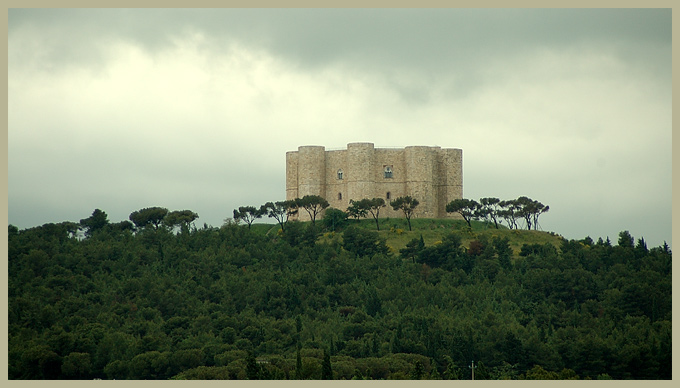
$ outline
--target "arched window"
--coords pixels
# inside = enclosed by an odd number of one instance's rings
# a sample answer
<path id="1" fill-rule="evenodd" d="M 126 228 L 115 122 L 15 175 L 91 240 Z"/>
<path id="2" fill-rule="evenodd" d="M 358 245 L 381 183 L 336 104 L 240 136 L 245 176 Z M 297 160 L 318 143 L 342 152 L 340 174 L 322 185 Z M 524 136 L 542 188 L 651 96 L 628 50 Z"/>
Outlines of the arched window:
<path id="1" fill-rule="evenodd" d="M 392 166 L 385 166 L 384 171 L 384 178 L 392 178 L 393 176 Z"/>
<path id="2" fill-rule="evenodd" d="M 343 178 L 343 170 L 341 169 L 340 168 L 337 172 L 337 178 L 338 180 L 342 180 Z"/>
<path id="3" fill-rule="evenodd" d="M 342 193 L 338 193 L 338 200 L 342 200 Z"/>
<path id="4" fill-rule="evenodd" d="M 392 193 L 388 192 L 386 194 L 386 199 L 389 200 L 391 199 L 391 194 Z"/>

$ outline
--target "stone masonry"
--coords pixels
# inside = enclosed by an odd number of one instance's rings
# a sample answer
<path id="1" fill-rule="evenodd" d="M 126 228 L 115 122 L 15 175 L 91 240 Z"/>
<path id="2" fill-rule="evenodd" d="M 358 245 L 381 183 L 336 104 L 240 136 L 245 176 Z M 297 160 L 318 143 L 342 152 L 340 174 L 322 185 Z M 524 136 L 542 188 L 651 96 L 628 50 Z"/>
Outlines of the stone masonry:
<path id="1" fill-rule="evenodd" d="M 324 146 L 300 146 L 297 151 L 286 152 L 286 199 L 290 200 L 308 195 L 318 195 L 326 199 L 333 208 L 346 210 L 352 200 L 379 197 L 385 199 L 387 206 L 380 211 L 380 217 L 403 217 L 402 213 L 393 210 L 389 202 L 401 196 L 411 196 L 420 202 L 413 217 L 426 218 L 460 218 L 455 215 L 446 213 L 445 208 L 446 204 L 453 200 L 462 198 L 462 149 L 421 146 L 410 146 L 402 149 L 382 148 L 374 148 L 373 143 L 349 143 L 346 150 L 336 150 L 326 151 Z M 308 214 L 301 209 L 298 220 L 309 220 Z"/>

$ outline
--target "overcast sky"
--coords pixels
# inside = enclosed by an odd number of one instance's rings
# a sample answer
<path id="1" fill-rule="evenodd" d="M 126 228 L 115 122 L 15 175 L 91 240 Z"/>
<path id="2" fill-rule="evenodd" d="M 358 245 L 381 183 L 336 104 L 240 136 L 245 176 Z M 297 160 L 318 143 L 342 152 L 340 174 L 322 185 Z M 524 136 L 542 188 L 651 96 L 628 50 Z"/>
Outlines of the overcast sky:
<path id="1" fill-rule="evenodd" d="M 127 220 L 130 213 L 143 207 L 162 206 L 172 210 L 191 209 L 199 214 L 198 225 L 220 226 L 236 207 L 285 199 L 285 153 L 305 144 L 343 149 L 349 142 L 369 141 L 380 147 L 424 145 L 463 149 L 464 197 L 474 199 L 490 196 L 508 200 L 526 195 L 551 207 L 539 220 L 542 228 L 572 239 L 608 237 L 616 244 L 620 230 L 629 230 L 635 238 L 644 237 L 650 247 L 671 242 L 671 10 L 658 9 L 602 10 L 142 10 L 8 10 L 8 221 L 22 229 L 50 222 L 78 221 L 99 208 L 107 213 L 111 222 Z"/>

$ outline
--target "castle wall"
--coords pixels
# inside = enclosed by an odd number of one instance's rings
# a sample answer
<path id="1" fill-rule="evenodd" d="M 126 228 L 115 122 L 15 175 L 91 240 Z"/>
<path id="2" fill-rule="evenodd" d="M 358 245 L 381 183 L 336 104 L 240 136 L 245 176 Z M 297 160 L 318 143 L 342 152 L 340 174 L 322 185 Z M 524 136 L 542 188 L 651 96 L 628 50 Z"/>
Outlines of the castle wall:
<path id="1" fill-rule="evenodd" d="M 325 173 L 326 191 L 326 199 L 329 203 L 331 207 L 344 210 L 349 206 L 349 200 L 347 182 L 347 151 L 343 150 L 331 151 L 326 152 L 326 169 Z M 338 179 L 338 173 L 340 169 L 342 171 L 343 179 Z"/>
<path id="2" fill-rule="evenodd" d="M 391 208 L 389 202 L 401 196 L 409 195 L 419 201 L 414 217 L 433 218 L 457 217 L 445 211 L 445 205 L 453 199 L 462 198 L 462 149 L 442 149 L 438 147 L 412 146 L 401 149 L 376 149 L 372 143 L 349 143 L 346 150 L 326 151 L 324 146 L 302 146 L 286 154 L 286 199 L 301 198 L 306 195 L 320 195 L 328 201 L 331 207 L 346 210 L 350 201 L 378 197 L 384 199 L 387 206 L 380 211 L 380 217 L 403 217 L 402 213 Z M 309 220 L 309 215 L 302 211 L 298 216 L 300 220 Z M 386 169 L 391 172 L 386 176 Z"/>
<path id="3" fill-rule="evenodd" d="M 381 209 L 380 214 L 381 217 L 398 217 L 403 216 L 401 212 L 393 210 L 389 203 L 398 197 L 407 195 L 406 186 L 406 166 L 404 158 L 404 149 L 375 149 L 375 160 L 372 178 L 375 183 L 372 192 L 366 194 L 366 198 L 383 198 L 386 204 L 385 208 Z M 391 178 L 385 178 L 384 171 L 387 166 L 391 167 L 393 172 Z"/>
<path id="4" fill-rule="evenodd" d="M 346 177 L 347 183 L 347 195 L 348 199 L 353 199 L 357 200 L 365 198 L 373 192 L 374 179 L 372 173 L 374 166 L 374 147 L 372 143 L 350 143 L 347 147 L 347 173 Z"/>

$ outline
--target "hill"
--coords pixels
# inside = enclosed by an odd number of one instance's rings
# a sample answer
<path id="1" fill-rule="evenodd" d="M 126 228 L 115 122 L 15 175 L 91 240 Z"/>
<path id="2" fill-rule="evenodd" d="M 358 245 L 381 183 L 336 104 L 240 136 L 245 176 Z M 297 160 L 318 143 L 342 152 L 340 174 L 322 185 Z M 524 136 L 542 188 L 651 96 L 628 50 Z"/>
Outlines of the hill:
<path id="1" fill-rule="evenodd" d="M 474 223 L 470 231 L 461 220 L 413 220 L 413 231 L 405 230 L 403 220 L 382 220 L 380 233 L 371 220 L 338 224 L 287 223 L 284 234 L 278 225 L 262 224 L 173 229 L 151 225 L 135 229 L 128 225 L 108 223 L 104 216 L 79 239 L 72 223 L 48 224 L 22 231 L 10 226 L 8 242 L 8 374 L 13 379 L 470 379 L 468 364 L 475 359 L 475 379 L 671 379 L 671 253 L 667 246 L 650 248 L 624 231 L 615 247 L 607 241 L 567 240 L 553 233 L 489 228 L 484 223 Z"/>

